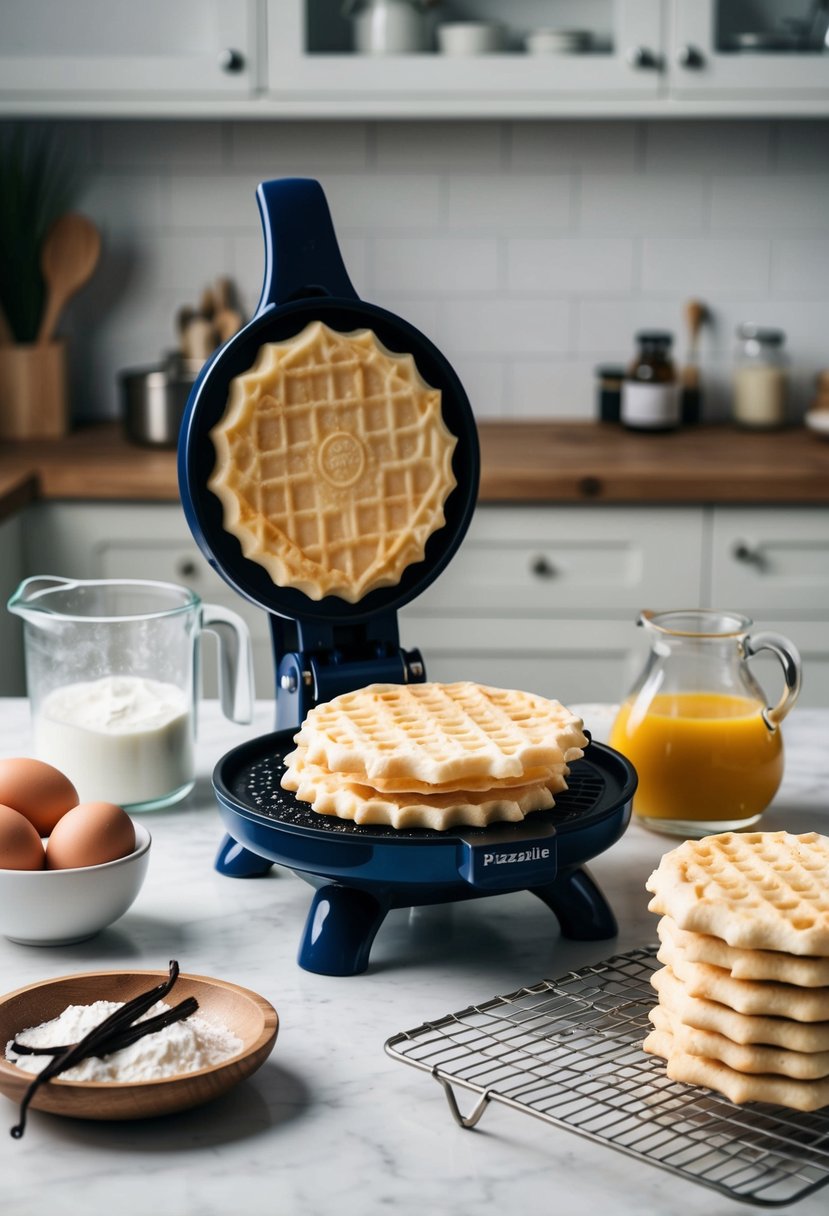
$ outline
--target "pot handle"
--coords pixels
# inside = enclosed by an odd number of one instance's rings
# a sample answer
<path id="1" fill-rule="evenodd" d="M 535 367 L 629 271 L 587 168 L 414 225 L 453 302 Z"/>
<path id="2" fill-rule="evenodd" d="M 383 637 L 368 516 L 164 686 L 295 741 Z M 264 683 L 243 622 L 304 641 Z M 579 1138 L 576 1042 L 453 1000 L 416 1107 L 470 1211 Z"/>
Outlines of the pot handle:
<path id="1" fill-rule="evenodd" d="M 218 642 L 218 655 L 219 697 L 222 711 L 229 720 L 239 724 L 249 724 L 253 717 L 253 693 L 254 683 L 251 639 L 247 625 L 239 615 L 231 610 L 214 604 L 202 604 L 202 629 L 215 635 Z"/>
<path id="2" fill-rule="evenodd" d="M 778 659 L 783 669 L 785 684 L 784 692 L 776 706 L 764 708 L 762 716 L 767 726 L 771 731 L 775 731 L 796 702 L 800 692 L 802 679 L 802 664 L 798 649 L 790 640 L 779 634 L 768 631 L 745 637 L 742 642 L 742 650 L 745 658 L 749 658 L 764 650 L 772 652 Z"/>

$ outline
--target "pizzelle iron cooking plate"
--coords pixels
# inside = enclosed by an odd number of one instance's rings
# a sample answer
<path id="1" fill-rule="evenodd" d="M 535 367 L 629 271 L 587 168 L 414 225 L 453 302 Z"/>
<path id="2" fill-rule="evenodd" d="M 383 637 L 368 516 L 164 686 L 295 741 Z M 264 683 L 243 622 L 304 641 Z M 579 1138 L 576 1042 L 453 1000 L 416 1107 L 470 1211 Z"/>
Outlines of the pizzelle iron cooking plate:
<path id="1" fill-rule="evenodd" d="M 352 822 L 318 814 L 280 786 L 284 756 L 293 749 L 293 731 L 282 731 L 247 742 L 226 755 L 215 768 L 213 782 L 221 814 L 231 841 L 224 858 L 224 871 L 232 872 L 237 856 L 242 858 L 242 873 L 250 873 L 249 857 L 259 856 L 261 872 L 273 862 L 289 867 L 316 887 L 299 950 L 299 964 L 308 970 L 333 975 L 355 974 L 366 969 L 372 942 L 387 912 L 392 908 L 424 905 L 527 889 L 554 911 L 566 936 L 581 940 L 602 939 L 616 934 L 614 914 L 582 864 L 614 843 L 628 826 L 636 777 L 629 763 L 611 748 L 591 743 L 583 759 L 572 764 L 568 790 L 557 795 L 554 809 L 533 813 L 519 824 L 506 823 L 485 828 L 463 827 L 444 831 L 358 826 Z"/>
<path id="2" fill-rule="evenodd" d="M 450 363 L 422 333 L 394 314 L 360 300 L 347 277 L 322 188 L 312 179 L 265 181 L 257 192 L 265 239 L 265 278 L 257 315 L 206 364 L 190 395 L 180 434 L 178 457 L 180 494 L 188 524 L 207 560 L 234 590 L 269 613 L 275 663 L 277 732 L 235 748 L 217 764 L 213 785 L 227 831 L 216 861 L 218 871 L 237 878 L 265 874 L 275 862 L 290 868 L 317 887 L 299 951 L 300 966 L 324 974 L 351 975 L 366 969 L 372 941 L 388 909 L 529 889 L 555 912 L 567 937 L 599 940 L 617 932 L 613 914 L 582 864 L 614 843 L 627 826 L 636 776 L 628 762 L 608 748 L 592 744 L 588 757 L 572 766 L 571 787 L 549 812 L 534 812 L 524 823 L 439 832 L 369 828 L 319 815 L 280 787 L 283 756 L 293 748 L 293 734 L 312 706 L 370 683 L 412 683 L 426 679 L 420 652 L 400 648 L 396 610 L 422 592 L 447 565 L 467 531 L 477 496 L 480 463 L 477 433 L 469 401 Z M 275 585 L 264 567 L 246 558 L 236 537 L 224 529 L 221 501 L 207 488 L 216 458 L 209 432 L 225 413 L 231 380 L 252 368 L 262 344 L 294 337 L 314 320 L 342 333 L 368 327 L 390 351 L 411 354 L 422 377 L 440 391 L 444 421 L 457 440 L 451 465 L 457 483 L 444 504 L 445 524 L 427 540 L 424 559 L 406 568 L 397 586 L 375 589 L 353 604 L 331 595 L 315 602 L 298 590 Z"/>

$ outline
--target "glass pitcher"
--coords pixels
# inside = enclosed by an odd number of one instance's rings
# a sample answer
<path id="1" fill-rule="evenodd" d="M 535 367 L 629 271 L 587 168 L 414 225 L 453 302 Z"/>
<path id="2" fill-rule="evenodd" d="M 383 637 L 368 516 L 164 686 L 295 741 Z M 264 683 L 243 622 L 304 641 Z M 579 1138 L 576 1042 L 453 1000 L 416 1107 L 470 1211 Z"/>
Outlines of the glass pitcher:
<path id="1" fill-rule="evenodd" d="M 649 634 L 650 650 L 643 672 L 621 707 L 610 734 L 609 744 L 628 758 L 637 770 L 639 781 L 632 811 L 645 826 L 670 834 L 693 837 L 744 828 L 756 823 L 780 786 L 785 759 L 780 724 L 797 699 L 801 681 L 801 664 L 797 648 L 787 639 L 772 632 L 748 633 L 754 622 L 742 615 L 703 610 L 642 612 L 637 623 Z M 772 707 L 749 669 L 747 660 L 760 651 L 771 651 L 782 664 L 786 688 L 778 704 Z"/>
<path id="2" fill-rule="evenodd" d="M 77 788 L 80 801 L 110 801 L 134 811 L 156 809 L 182 799 L 193 787 L 197 696 L 199 685 L 199 639 L 205 630 L 217 635 L 219 643 L 220 699 L 225 716 L 240 724 L 251 721 L 253 680 L 250 636 L 245 622 L 231 610 L 204 603 L 190 589 L 175 584 L 142 580 L 74 580 L 53 576 L 26 578 L 8 602 L 8 610 L 23 618 L 27 687 L 31 707 L 36 755 L 64 772 Z"/>

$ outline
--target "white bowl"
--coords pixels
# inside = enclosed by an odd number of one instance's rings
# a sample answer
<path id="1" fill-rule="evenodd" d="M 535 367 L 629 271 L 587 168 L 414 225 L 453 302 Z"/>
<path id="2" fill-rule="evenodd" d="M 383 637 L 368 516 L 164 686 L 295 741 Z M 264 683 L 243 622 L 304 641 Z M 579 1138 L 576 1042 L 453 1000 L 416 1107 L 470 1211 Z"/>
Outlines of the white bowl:
<path id="1" fill-rule="evenodd" d="M 99 865 L 72 869 L 35 871 L 0 869 L 0 934 L 13 941 L 29 945 L 60 945 L 85 940 L 111 924 L 124 914 L 134 901 L 143 883 L 148 866 L 151 837 L 149 831 L 141 824 L 135 822 L 136 849 L 125 857 Z"/>
<path id="2" fill-rule="evenodd" d="M 505 26 L 494 22 L 452 22 L 440 24 L 437 28 L 437 43 L 439 51 L 444 54 L 458 56 L 487 54 L 501 52 L 505 43 Z"/>
<path id="3" fill-rule="evenodd" d="M 829 410 L 814 410 L 806 413 L 804 417 L 804 423 L 814 433 L 823 437 L 829 439 Z"/>

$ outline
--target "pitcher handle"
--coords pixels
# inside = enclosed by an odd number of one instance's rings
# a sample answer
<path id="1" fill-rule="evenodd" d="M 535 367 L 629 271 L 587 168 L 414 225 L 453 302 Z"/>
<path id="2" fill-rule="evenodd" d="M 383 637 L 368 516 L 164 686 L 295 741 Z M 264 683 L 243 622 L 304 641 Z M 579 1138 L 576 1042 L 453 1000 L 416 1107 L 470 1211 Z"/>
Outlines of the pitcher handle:
<path id="1" fill-rule="evenodd" d="M 785 684 L 783 695 L 776 706 L 764 708 L 762 716 L 767 726 L 772 732 L 777 728 L 796 702 L 800 692 L 802 677 L 802 665 L 798 649 L 790 640 L 777 633 L 767 631 L 743 638 L 742 647 L 745 658 L 749 658 L 764 650 L 772 652 L 778 659 L 783 669 Z"/>
<path id="2" fill-rule="evenodd" d="M 254 684 L 252 647 L 248 627 L 242 618 L 232 610 L 213 604 L 204 603 L 202 607 L 202 629 L 214 634 L 218 641 L 218 655 L 219 697 L 222 711 L 229 720 L 239 724 L 249 724 L 253 717 L 253 690 Z"/>

